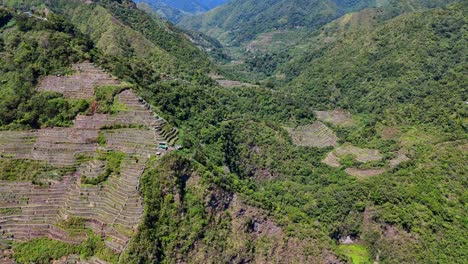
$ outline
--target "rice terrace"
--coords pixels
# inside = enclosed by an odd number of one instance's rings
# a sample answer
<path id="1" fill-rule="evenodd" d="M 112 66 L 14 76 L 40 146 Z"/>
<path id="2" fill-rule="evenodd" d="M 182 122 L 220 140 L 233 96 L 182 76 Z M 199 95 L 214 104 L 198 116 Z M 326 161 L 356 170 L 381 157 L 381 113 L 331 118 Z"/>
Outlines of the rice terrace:
<path id="1" fill-rule="evenodd" d="M 98 113 L 101 102 L 97 102 L 94 113 L 77 116 L 72 127 L 39 129 L 26 132 L 0 132 L 0 146 L 2 167 L 14 166 L 16 160 L 36 165 L 37 171 L 20 182 L 2 180 L 0 187 L 0 251 L 7 255 L 9 246 L 12 241 L 23 241 L 39 237 L 44 237 L 78 245 L 89 236 L 89 229 L 105 238 L 105 244 L 110 250 L 119 253 L 125 249 L 130 238 L 134 234 L 143 214 L 143 206 L 139 191 L 139 179 L 145 169 L 147 161 L 172 149 L 160 149 L 157 145 L 161 142 L 174 142 L 177 136 L 176 128 L 166 129 L 166 122 L 152 111 L 150 106 L 119 81 L 91 63 L 85 62 L 73 66 L 75 73 L 69 76 L 48 76 L 39 84 L 38 91 L 49 91 L 62 93 L 66 98 L 95 100 L 95 94 L 98 89 L 112 90 L 112 104 L 119 105 L 121 109 L 109 114 Z"/>

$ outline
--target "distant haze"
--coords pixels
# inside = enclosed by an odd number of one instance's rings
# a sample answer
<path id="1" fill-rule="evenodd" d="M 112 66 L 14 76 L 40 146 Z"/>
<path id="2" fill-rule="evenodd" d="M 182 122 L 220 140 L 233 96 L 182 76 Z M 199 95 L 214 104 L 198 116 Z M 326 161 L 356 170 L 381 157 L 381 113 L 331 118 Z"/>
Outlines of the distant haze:
<path id="1" fill-rule="evenodd" d="M 230 0 L 135 0 L 135 2 L 140 3 L 148 3 L 151 7 L 155 7 L 166 6 L 183 11 L 188 13 L 197 14 L 205 12 L 210 10 L 229 1 Z"/>

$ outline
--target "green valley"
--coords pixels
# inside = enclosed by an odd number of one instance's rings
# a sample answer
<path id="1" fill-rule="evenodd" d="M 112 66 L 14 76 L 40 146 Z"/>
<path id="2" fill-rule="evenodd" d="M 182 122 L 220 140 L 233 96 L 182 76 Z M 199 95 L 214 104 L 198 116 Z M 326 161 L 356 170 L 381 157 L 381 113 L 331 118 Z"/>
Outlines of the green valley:
<path id="1" fill-rule="evenodd" d="M 148 10 L 141 10 L 131 0 L 6 0 L 0 2 L 0 263 L 395 263 L 464 263 L 468 254 L 467 199 L 468 89 L 467 58 L 468 50 L 467 3 L 463 1 L 330 1 L 234 0 L 198 16 L 186 17 L 176 26 Z"/>

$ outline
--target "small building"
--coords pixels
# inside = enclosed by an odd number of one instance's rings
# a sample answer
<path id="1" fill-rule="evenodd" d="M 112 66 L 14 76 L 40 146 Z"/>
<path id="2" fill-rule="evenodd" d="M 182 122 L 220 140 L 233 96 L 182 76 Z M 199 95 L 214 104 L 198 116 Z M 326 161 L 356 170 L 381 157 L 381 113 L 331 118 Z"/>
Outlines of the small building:
<path id="1" fill-rule="evenodd" d="M 167 142 L 159 142 L 159 147 L 158 145 L 159 149 L 163 149 L 166 150 L 170 147 L 169 146 Z"/>

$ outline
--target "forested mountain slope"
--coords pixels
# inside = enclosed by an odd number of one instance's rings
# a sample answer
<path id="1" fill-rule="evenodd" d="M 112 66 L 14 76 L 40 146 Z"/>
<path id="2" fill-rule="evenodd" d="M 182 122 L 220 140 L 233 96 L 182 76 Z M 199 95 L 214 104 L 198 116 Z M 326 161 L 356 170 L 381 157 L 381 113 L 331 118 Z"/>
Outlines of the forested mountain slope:
<path id="1" fill-rule="evenodd" d="M 327 4 L 321 7 L 309 2 L 314 7 L 306 6 L 302 3 L 287 0 L 287 4 L 269 5 L 263 2 L 245 1 L 232 2 L 202 15 L 185 19 L 180 25 L 191 30 L 198 30 L 209 36 L 216 38 L 224 45 L 223 49 L 217 48 L 213 54 L 221 73 L 228 78 L 250 83 L 260 83 L 270 86 L 275 83 L 281 82 L 287 77 L 282 73 L 297 71 L 293 64 L 287 62 L 293 61 L 297 62 L 313 54 L 322 47 L 327 46 L 332 42 L 354 31 L 376 26 L 403 13 L 409 13 L 439 6 L 452 2 L 457 0 L 405 1 L 391 1 L 377 2 L 356 1 L 340 5 Z M 335 15 L 323 15 L 333 7 L 340 8 L 333 11 Z M 283 15 L 289 19 L 278 20 L 277 14 Z M 309 18 L 318 20 L 313 23 L 304 22 Z M 279 21 L 283 21 L 282 25 L 275 25 Z M 284 8 L 289 4 L 292 8 Z M 321 12 L 318 16 L 313 12 Z M 295 23 L 302 23 L 299 27 Z M 271 8 L 274 12 L 268 13 Z"/>
<path id="2" fill-rule="evenodd" d="M 1 62 L 0 67 L 1 79 L 0 104 L 0 128 L 38 128 L 44 126 L 62 126 L 71 125 L 71 121 L 77 113 L 86 111 L 89 105 L 87 101 L 66 101 L 60 95 L 52 93 L 46 94 L 39 94 L 34 92 L 35 87 L 38 83 L 41 76 L 52 74 L 64 74 L 69 72 L 69 65 L 80 60 L 90 59 L 91 41 L 62 18 L 57 16 L 50 16 L 49 21 L 32 21 L 25 16 L 16 17 L 16 27 L 9 29 L 9 24 L 13 18 L 13 13 L 2 9 L 0 13 L 2 30 L 0 41 Z"/>
<path id="3" fill-rule="evenodd" d="M 143 2 L 136 2 L 139 9 L 143 10 L 148 13 L 153 14 L 164 20 L 170 21 L 173 23 L 177 23 L 186 16 L 191 14 L 189 13 L 184 11 L 176 8 L 174 8 L 161 1 L 156 1 L 151 3 Z"/>
<path id="4" fill-rule="evenodd" d="M 158 6 L 166 5 L 171 7 L 191 14 L 195 14 L 205 12 L 218 6 L 223 4 L 229 0 L 171 0 L 138 0 L 134 2 L 143 2 L 147 3 L 151 6 L 157 7 Z"/>
<path id="5" fill-rule="evenodd" d="M 466 97 L 466 80 L 464 65 L 466 64 L 467 44 L 466 34 L 467 30 L 466 4 L 459 4 L 445 8 L 403 15 L 374 28 L 358 30 L 324 47 L 309 54 L 304 58 L 293 61 L 284 68 L 287 78 L 293 79 L 285 89 L 308 97 L 311 105 L 317 108 L 346 108 L 361 113 L 370 113 L 381 119 L 391 120 L 397 123 L 406 120 L 423 123 L 434 123 L 450 129 L 462 129 L 465 121 L 462 117 L 464 112 Z"/>
<path id="6" fill-rule="evenodd" d="M 150 67 L 162 74 L 178 75 L 193 78 L 193 74 L 183 74 L 189 72 L 205 71 L 210 67 L 210 63 L 205 53 L 193 46 L 185 35 L 171 25 L 155 17 L 151 17 L 143 11 L 136 8 L 135 2 L 124 1 L 120 4 L 116 1 L 106 0 L 98 1 L 88 4 L 81 0 L 63 1 L 51 1 L 46 7 L 42 1 L 12 1 L 9 6 L 25 11 L 30 10 L 36 10 L 40 13 L 49 10 L 65 15 L 79 30 L 89 36 L 99 49 L 109 56 L 125 58 L 125 65 L 143 63 L 146 67 Z M 118 63 L 114 62 L 112 67 L 117 67 Z"/>
<path id="7" fill-rule="evenodd" d="M 234 42 L 241 42 L 252 38 L 257 34 L 269 30 L 281 28 L 308 27 L 313 27 L 322 24 L 335 18 L 347 12 L 364 8 L 373 4 L 372 1 L 355 1 L 351 4 L 344 1 L 315 0 L 313 1 L 290 1 L 274 0 L 262 1 L 238 0 L 229 3 L 208 13 L 194 17 L 189 17 L 182 21 L 179 25 L 189 29 L 201 31 L 217 37 L 227 43 Z"/>
<path id="8" fill-rule="evenodd" d="M 211 94 L 214 87 L 194 85 L 182 80 L 160 80 L 152 68 L 115 67 L 116 59 L 121 59 L 120 54 L 112 55 L 95 47 L 93 42 L 60 16 L 49 14 L 46 21 L 36 13 L 32 17 L 2 10 L 2 61 L 5 66 L 1 89 L 16 94 L 24 85 L 33 96 L 49 99 L 43 102 L 29 102 L 27 98 L 15 98 L 21 105 L 9 105 L 13 109 L 25 110 L 6 122 L 23 125 L 2 127 L 8 129 L 41 128 L 36 139 L 36 131 L 17 133 L 1 133 L 2 154 L 1 167 L 2 183 L 1 196 L 10 198 L 2 203 L 1 218 L 6 231 L 0 238 L 2 248 L 0 252 L 14 258 L 19 263 L 42 262 L 47 263 L 66 256 L 67 261 L 74 261 L 77 257 L 90 262 L 99 261 L 118 262 L 118 254 L 136 229 L 132 232 L 111 220 L 103 226 L 89 214 L 98 212 L 98 218 L 119 219 L 125 223 L 129 221 L 126 210 L 111 209 L 116 206 L 130 206 L 131 211 L 138 207 L 119 197 L 127 192 L 134 196 L 135 190 L 119 190 L 127 180 L 135 183 L 135 174 L 144 167 L 141 193 L 144 198 L 145 213 L 138 232 L 120 259 L 122 263 L 165 261 L 172 263 L 191 259 L 200 263 L 210 259 L 214 262 L 253 259 L 257 261 L 268 261 L 272 259 L 288 259 L 295 262 L 318 262 L 326 259 L 340 261 L 328 244 L 324 235 L 302 237 L 293 237 L 262 209 L 247 204 L 244 198 L 235 194 L 234 175 L 221 169 L 224 160 L 222 152 L 231 143 L 213 144 L 205 151 L 200 143 L 207 140 L 207 136 L 200 137 L 200 131 L 207 126 L 214 132 L 230 137 L 232 128 L 219 123 L 228 112 Z M 126 99 L 119 93 L 129 85 L 144 97 L 162 114 L 188 132 L 182 141 L 186 151 L 168 154 L 162 159 L 157 158 L 154 143 L 149 138 L 153 133 L 146 123 L 135 123 L 145 106 L 137 97 Z M 88 76 L 104 74 L 85 63 L 77 64 L 71 69 L 70 64 L 89 59 L 102 63 L 129 83 L 122 87 L 117 84 L 94 88 L 96 93 L 83 93 L 82 106 L 69 113 L 55 105 L 66 107 L 76 101 L 59 93 L 45 92 L 36 86 L 42 81 L 53 90 L 64 91 L 81 89 L 90 86 Z M 47 116 L 37 116 L 41 123 L 24 122 L 23 116 L 35 113 L 22 105 L 38 103 L 38 111 L 44 111 Z M 28 198 L 33 189 L 45 200 L 35 200 L 21 208 L 5 209 L 5 206 Z M 9 87 L 4 85 L 25 69 L 37 69 L 26 77 L 32 78 L 30 85 L 19 81 Z M 13 251 L 8 250 L 12 229 L 19 233 L 28 228 L 35 231 L 17 238 L 22 242 L 13 245 Z M 96 173 L 97 179 L 88 179 L 83 173 L 90 173 L 99 161 L 106 163 L 103 174 Z M 130 151 L 129 156 L 107 150 L 102 154 L 98 146 L 119 146 L 123 152 Z M 11 214 L 19 220 L 32 215 L 36 215 L 30 224 L 17 223 L 10 219 Z M 55 222 L 49 199 L 55 199 L 60 221 Z M 73 148 L 84 149 L 84 153 L 98 151 L 98 159 L 73 152 Z M 34 161 L 39 157 L 33 153 L 58 148 L 47 155 L 42 155 L 43 163 Z M 20 198 L 9 193 L 8 185 L 18 185 Z M 117 119 L 131 124 L 103 125 L 107 120 Z M 95 201 L 99 197 L 109 197 L 111 205 L 99 201 L 88 204 L 88 199 Z M 48 122 L 62 114 L 65 123 Z M 63 195 L 67 196 L 64 209 L 58 209 Z M 59 44 L 49 45 L 56 36 L 61 36 Z M 67 158 L 64 169 L 51 161 L 61 162 Z M 45 216 L 38 215 L 33 210 L 48 210 Z M 138 136 L 129 134 L 132 129 L 142 130 Z M 87 164 L 91 160 L 90 169 L 81 169 L 82 163 Z M 55 6 L 56 10 L 71 11 L 62 6 Z M 123 102 L 135 103 L 138 110 L 132 111 L 132 105 Z M 90 133 L 98 138 L 81 138 Z M 45 53 L 58 55 L 49 58 L 43 57 Z M 59 128 L 55 126 L 70 126 L 75 118 L 72 128 Z M 102 110 L 109 114 L 103 121 Z M 41 189 L 33 184 L 45 184 Z M 157 133 L 167 134 L 165 128 Z M 25 134 L 28 141 L 20 140 Z M 33 156 L 27 153 L 30 146 Z"/>
<path id="9" fill-rule="evenodd" d="M 408 10 L 413 11 L 423 7 L 434 7 L 451 2 L 446 0 L 416 1 L 402 1 L 346 0 L 323 0 L 303 1 L 295 0 L 291 1 L 279 0 L 258 1 L 250 0 L 235 0 L 219 8 L 198 16 L 185 18 L 179 25 L 188 29 L 200 31 L 208 34 L 219 39 L 224 43 L 232 45 L 237 45 L 241 43 L 255 38 L 258 34 L 280 29 L 284 29 L 305 28 L 309 30 L 313 30 L 324 24 L 345 14 L 350 12 L 357 11 L 370 7 L 391 7 L 397 9 Z"/>

